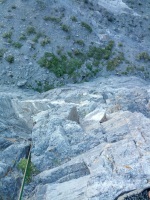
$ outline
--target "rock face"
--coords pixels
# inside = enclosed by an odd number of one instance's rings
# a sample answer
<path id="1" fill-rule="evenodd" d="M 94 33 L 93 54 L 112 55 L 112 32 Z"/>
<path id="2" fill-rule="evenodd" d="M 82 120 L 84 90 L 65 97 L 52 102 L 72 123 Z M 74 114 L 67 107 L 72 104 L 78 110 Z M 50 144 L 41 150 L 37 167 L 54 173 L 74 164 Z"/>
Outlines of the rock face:
<path id="1" fill-rule="evenodd" d="M 12 90 L 11 94 L 7 93 L 1 89 L 1 98 L 2 109 L 0 118 L 1 120 L 0 153 L 0 195 L 1 199 L 15 200 L 18 194 L 21 185 L 22 175 L 21 171 L 17 167 L 20 160 L 27 157 L 29 149 L 29 145 L 32 139 L 31 157 L 31 161 L 37 171 L 35 175 L 33 173 L 31 183 L 25 184 L 23 198 L 27 200 L 36 200 L 40 199 L 51 200 L 80 200 L 112 200 L 121 193 L 132 189 L 144 187 L 149 185 L 150 177 L 150 149 L 149 145 L 150 141 L 150 104 L 149 100 L 150 92 L 150 84 L 141 79 L 134 77 L 112 77 L 108 78 L 99 78 L 89 82 L 75 85 L 71 84 L 61 88 L 55 89 L 40 95 L 27 91 L 23 93 L 20 89 Z"/>

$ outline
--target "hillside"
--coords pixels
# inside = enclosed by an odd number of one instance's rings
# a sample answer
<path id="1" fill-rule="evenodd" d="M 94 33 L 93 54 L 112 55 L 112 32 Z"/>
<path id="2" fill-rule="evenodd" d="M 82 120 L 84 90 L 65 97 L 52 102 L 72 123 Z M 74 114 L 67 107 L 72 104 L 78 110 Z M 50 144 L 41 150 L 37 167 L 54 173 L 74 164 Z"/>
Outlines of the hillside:
<path id="1" fill-rule="evenodd" d="M 18 200 L 28 155 L 31 151 L 30 160 L 22 196 L 22 200 L 114 200 L 120 193 L 149 186 L 150 180 L 150 150 L 149 146 L 150 140 L 150 51 L 150 1 L 136 0 L 28 0 L 0 0 L 0 103 L 0 200 Z"/>
<path id="2" fill-rule="evenodd" d="M 40 92 L 69 83 L 73 83 L 86 81 L 96 76 L 107 76 L 111 74 L 124 75 L 122 76 L 135 75 L 149 80 L 149 69 L 150 57 L 149 53 L 150 29 L 150 24 L 149 15 L 150 4 L 148 0 L 143 3 L 140 1 L 124 1 L 118 0 L 112 1 L 108 0 L 94 1 L 86 0 L 82 1 L 74 0 L 48 0 L 29 0 L 1 0 L 0 9 L 0 15 L 1 19 L 0 28 L 0 40 L 1 76 L 4 77 L 0 80 L 0 84 L 15 85 L 19 87 L 32 88 Z"/>

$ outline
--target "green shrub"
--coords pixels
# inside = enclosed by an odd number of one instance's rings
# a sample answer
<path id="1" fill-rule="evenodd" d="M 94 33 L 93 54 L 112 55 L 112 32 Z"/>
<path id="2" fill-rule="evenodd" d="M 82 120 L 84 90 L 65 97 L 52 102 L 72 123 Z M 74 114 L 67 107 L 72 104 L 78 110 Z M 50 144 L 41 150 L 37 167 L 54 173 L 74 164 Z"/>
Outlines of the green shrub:
<path id="1" fill-rule="evenodd" d="M 12 35 L 12 32 L 10 30 L 9 32 L 5 32 L 3 35 L 3 38 L 10 39 L 11 39 Z"/>
<path id="2" fill-rule="evenodd" d="M 83 40 L 76 40 L 75 43 L 79 45 L 84 46 L 85 44 Z"/>
<path id="3" fill-rule="evenodd" d="M 77 18 L 74 16 L 72 16 L 71 19 L 73 22 L 77 22 Z"/>
<path id="4" fill-rule="evenodd" d="M 49 71 L 53 72 L 57 77 L 61 77 L 65 74 L 67 74 L 71 77 L 73 77 L 76 72 L 77 69 L 81 68 L 84 63 L 89 60 L 91 65 L 87 64 L 87 68 L 91 68 L 92 64 L 95 67 L 99 66 L 101 60 L 108 60 L 111 56 L 113 51 L 114 43 L 113 41 L 110 41 L 107 46 L 103 47 L 99 46 L 90 46 L 88 50 L 86 52 L 79 49 L 73 49 L 71 52 L 63 53 L 64 49 L 59 47 L 59 48 L 57 51 L 57 55 L 54 54 L 49 52 L 45 52 L 45 54 L 39 59 L 38 64 L 42 67 L 49 69 Z M 121 53 L 117 59 L 123 59 L 123 55 Z M 116 63 L 116 61 L 114 59 L 113 63 L 111 59 L 111 61 L 114 66 Z M 95 70 L 94 69 L 93 74 L 97 73 L 97 70 Z M 111 63 L 108 63 L 108 69 L 110 68 L 109 66 Z"/>
<path id="5" fill-rule="evenodd" d="M 92 30 L 91 26 L 84 22 L 81 22 L 81 26 L 83 27 L 91 33 L 92 31 Z"/>
<path id="6" fill-rule="evenodd" d="M 12 63 L 14 63 L 14 56 L 13 55 L 9 55 L 4 59 L 11 64 Z"/>
<path id="7" fill-rule="evenodd" d="M 29 162 L 28 167 L 26 173 L 25 182 L 27 183 L 31 182 L 32 176 L 32 175 L 36 173 L 36 171 L 35 166 L 31 163 L 30 159 Z M 27 159 L 23 158 L 24 159 L 21 159 L 17 166 L 18 169 L 22 171 L 23 175 L 24 174 L 27 164 Z"/>
<path id="8" fill-rule="evenodd" d="M 15 42 L 12 44 L 15 48 L 19 48 L 20 49 L 23 45 L 22 44 L 18 42 Z"/>
<path id="9" fill-rule="evenodd" d="M 27 26 L 26 32 L 28 35 L 35 34 L 36 34 L 36 32 L 35 27 L 31 26 L 29 26 L 28 28 Z"/>
<path id="10" fill-rule="evenodd" d="M 146 52 L 140 52 L 142 53 L 138 54 L 137 59 L 140 60 L 150 61 L 150 55 Z"/>
<path id="11" fill-rule="evenodd" d="M 61 18 L 50 16 L 45 16 L 43 19 L 46 21 L 51 21 L 56 23 L 60 23 L 61 22 Z"/>
<path id="12" fill-rule="evenodd" d="M 107 65 L 107 69 L 108 71 L 112 71 L 116 69 L 116 67 L 117 67 L 123 62 L 124 58 L 124 57 L 123 53 L 119 53 L 121 54 L 111 60 L 109 61 L 108 61 Z"/>
<path id="13" fill-rule="evenodd" d="M 118 46 L 121 47 L 124 45 L 122 43 L 118 43 Z"/>
<path id="14" fill-rule="evenodd" d="M 0 49 L 0 59 L 2 59 L 4 54 L 6 51 L 5 49 Z"/>
<path id="15" fill-rule="evenodd" d="M 83 61 L 79 59 L 75 58 L 67 58 L 67 56 L 65 55 L 57 56 L 52 53 L 46 52 L 42 58 L 38 61 L 38 63 L 41 67 L 45 67 L 49 69 L 51 71 L 58 77 L 60 77 L 66 74 L 72 75 L 73 72 L 78 68 L 80 68 L 83 63 Z"/>
<path id="16" fill-rule="evenodd" d="M 61 27 L 63 31 L 68 32 L 70 31 L 70 27 L 64 24 L 62 24 Z"/>
<path id="17" fill-rule="evenodd" d="M 20 38 L 18 39 L 21 40 L 26 40 L 27 38 L 25 34 L 21 34 Z"/>
<path id="18" fill-rule="evenodd" d="M 50 39 L 51 38 L 45 37 L 46 38 L 42 39 L 41 43 L 40 41 L 41 46 L 44 46 L 50 43 L 51 42 Z"/>
<path id="19" fill-rule="evenodd" d="M 87 55 L 89 56 L 87 57 L 93 58 L 97 60 L 106 59 L 107 61 L 110 57 L 111 56 L 114 44 L 113 40 L 112 42 L 111 40 L 105 48 L 100 47 L 92 46 L 89 47 L 89 50 Z"/>

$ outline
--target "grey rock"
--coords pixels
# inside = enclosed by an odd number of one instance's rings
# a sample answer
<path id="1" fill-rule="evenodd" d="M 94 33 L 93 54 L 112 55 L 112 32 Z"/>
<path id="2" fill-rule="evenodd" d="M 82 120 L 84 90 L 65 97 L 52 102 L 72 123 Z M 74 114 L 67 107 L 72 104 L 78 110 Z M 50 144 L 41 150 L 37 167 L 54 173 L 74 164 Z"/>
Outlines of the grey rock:
<path id="1" fill-rule="evenodd" d="M 86 82 L 81 84 L 69 84 L 61 88 L 48 91 L 40 95 L 29 91 L 12 88 L 10 94 L 10 88 L 0 88 L 0 114 L 0 125 L 1 129 L 0 146 L 0 195 L 5 199 L 14 200 L 18 193 L 21 185 L 22 173 L 18 170 L 17 166 L 20 160 L 27 157 L 29 150 L 29 146 L 32 138 L 31 160 L 38 173 L 32 175 L 32 180 L 30 184 L 25 184 L 23 198 L 28 200 L 41 199 L 57 199 L 64 200 L 68 199 L 107 200 L 112 200 L 120 193 L 137 188 L 148 186 L 150 178 L 149 162 L 150 158 L 149 153 L 150 149 L 149 145 L 150 141 L 149 137 L 150 123 L 149 114 L 150 116 L 149 99 L 150 94 L 149 83 L 141 79 L 134 77 L 112 77 L 106 78 L 97 78 L 90 82 Z M 9 191 L 5 189 L 10 185 Z"/>
<path id="2" fill-rule="evenodd" d="M 71 199 L 112 200 L 120 193 L 125 191 L 147 186 L 150 177 L 149 164 L 149 131 L 150 125 L 148 105 L 149 91 L 149 84 L 139 79 L 132 77 L 123 79 L 119 77 L 105 79 L 96 79 L 95 81 L 78 85 L 70 85 L 59 90 L 55 90 L 45 93 L 44 97 L 51 100 L 51 107 L 46 111 L 41 112 L 34 117 L 35 124 L 32 133 L 33 142 L 32 157 L 32 161 L 40 171 L 31 184 L 32 191 L 27 187 L 25 188 L 24 199 L 38 199 L 42 198 L 47 199 Z M 90 105 L 94 102 L 97 106 L 93 110 L 89 110 Z M 130 108 L 131 100 L 136 110 Z M 74 113 L 72 118 L 72 110 L 75 111 L 75 118 Z M 100 84 L 100 88 L 96 87 Z M 76 118 L 79 119 L 80 124 Z"/>
<path id="3" fill-rule="evenodd" d="M 70 112 L 68 118 L 68 120 L 74 121 L 78 123 L 79 123 L 79 117 L 76 107 L 73 107 Z"/>
<path id="4" fill-rule="evenodd" d="M 20 87 L 24 86 L 27 82 L 27 80 L 20 80 L 22 81 L 18 81 L 17 86 Z"/>

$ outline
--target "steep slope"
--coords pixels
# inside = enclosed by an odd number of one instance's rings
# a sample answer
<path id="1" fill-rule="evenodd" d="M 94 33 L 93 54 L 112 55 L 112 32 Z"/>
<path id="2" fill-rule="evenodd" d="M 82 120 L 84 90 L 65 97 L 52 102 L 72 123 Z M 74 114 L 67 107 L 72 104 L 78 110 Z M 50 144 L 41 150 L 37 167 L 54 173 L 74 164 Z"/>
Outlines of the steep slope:
<path id="1" fill-rule="evenodd" d="M 63 1 L 59 0 L 44 1 L 36 0 L 16 0 L 12 2 L 11 0 L 1 0 L 0 7 L 0 14 L 1 20 L 0 27 L 0 40 L 1 76 L 3 77 L 0 81 L 1 84 L 13 84 L 19 87 L 29 87 L 39 91 L 46 90 L 71 82 L 81 82 L 89 79 L 94 76 L 106 76 L 110 74 L 127 75 L 134 74 L 149 79 L 149 65 L 150 61 L 149 48 L 149 29 L 150 25 L 149 18 L 149 13 L 150 5 L 148 1 L 142 2 L 141 0 L 137 1 L 123 1 L 119 0 L 111 1 L 93 1 L 87 0 L 83 1 L 73 0 L 67 0 Z"/>
<path id="2" fill-rule="evenodd" d="M 113 200 L 120 193 L 137 188 L 149 186 L 150 178 L 150 172 L 149 168 L 150 162 L 149 150 L 150 120 L 150 88 L 149 81 L 150 71 L 149 67 L 150 61 L 150 4 L 149 0 L 142 1 L 114 0 L 15 0 L 0 0 L 0 113 L 0 200 L 17 200 L 31 143 L 31 159 L 22 199 L 29 200 L 35 200 L 39 199 L 52 200 Z M 47 92 L 41 94 L 42 90 Z"/>

